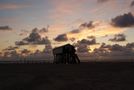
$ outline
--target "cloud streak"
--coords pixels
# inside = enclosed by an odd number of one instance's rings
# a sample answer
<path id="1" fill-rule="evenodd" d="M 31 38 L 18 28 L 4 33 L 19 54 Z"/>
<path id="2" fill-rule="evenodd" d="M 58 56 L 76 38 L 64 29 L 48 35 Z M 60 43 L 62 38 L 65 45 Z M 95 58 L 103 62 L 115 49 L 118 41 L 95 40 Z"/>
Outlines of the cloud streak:
<path id="1" fill-rule="evenodd" d="M 31 6 L 29 5 L 25 3 L 26 4 L 14 3 L 0 3 L 0 10 L 11 10 L 24 8 Z"/>
<path id="2" fill-rule="evenodd" d="M 82 44 L 91 45 L 98 44 L 96 42 L 96 38 L 93 38 L 89 40 L 87 39 L 83 39 L 77 42 L 78 44 Z"/>
<path id="3" fill-rule="evenodd" d="M 80 28 L 89 28 L 90 29 L 95 27 L 95 25 L 93 21 L 88 22 L 90 23 L 84 23 L 80 25 Z"/>
<path id="4" fill-rule="evenodd" d="M 73 15 L 80 12 L 78 11 L 81 11 L 82 5 L 83 4 L 89 0 L 61 0 L 63 1 L 59 0 L 52 0 L 52 4 L 54 7 L 53 11 L 52 9 L 51 12 L 50 18 L 55 19 L 59 18 L 58 19 L 60 18 L 61 19 L 69 15 Z"/>
<path id="5" fill-rule="evenodd" d="M 126 41 L 126 36 L 123 34 L 118 34 L 113 36 L 115 37 L 111 39 L 109 39 L 109 41 L 114 42 L 119 42 Z"/>
<path id="6" fill-rule="evenodd" d="M 0 26 L 0 31 L 8 31 L 12 30 L 12 28 L 8 26 Z"/>
<path id="7" fill-rule="evenodd" d="M 97 0 L 98 3 L 103 3 L 108 1 L 110 0 Z"/>

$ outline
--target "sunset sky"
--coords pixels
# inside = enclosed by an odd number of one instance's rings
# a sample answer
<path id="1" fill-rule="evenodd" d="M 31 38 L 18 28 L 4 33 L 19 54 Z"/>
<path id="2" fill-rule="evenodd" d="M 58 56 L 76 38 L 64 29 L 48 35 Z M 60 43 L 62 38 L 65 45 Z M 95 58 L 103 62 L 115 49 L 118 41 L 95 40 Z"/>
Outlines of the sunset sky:
<path id="1" fill-rule="evenodd" d="M 39 44 L 39 48 L 41 48 L 49 42 L 53 47 L 62 45 L 67 43 L 71 43 L 71 44 L 75 43 L 84 39 L 88 40 L 94 38 L 90 36 L 94 36 L 96 40 L 96 43 L 92 43 L 95 44 L 100 43 L 115 44 L 125 45 L 125 44 L 134 42 L 134 29 L 134 1 L 132 0 L 0 0 L 0 51 L 10 46 L 20 45 L 28 49 L 34 48 L 34 46 L 32 48 L 31 45 L 36 45 L 37 47 Z M 30 36 L 31 33 L 35 33 L 31 37 Z M 37 38 L 33 36 L 37 34 L 38 32 Z M 41 39 L 41 41 L 39 37 L 38 39 L 38 35 L 40 35 Z M 29 46 L 25 47 L 25 45 Z M 37 39 L 39 40 L 34 40 Z"/>

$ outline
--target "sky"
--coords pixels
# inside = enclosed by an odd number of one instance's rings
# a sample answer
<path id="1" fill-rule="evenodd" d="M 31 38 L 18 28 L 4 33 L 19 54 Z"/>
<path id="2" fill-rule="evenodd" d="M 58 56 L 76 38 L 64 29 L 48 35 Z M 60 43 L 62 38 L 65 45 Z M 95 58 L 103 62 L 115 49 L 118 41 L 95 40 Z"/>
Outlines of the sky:
<path id="1" fill-rule="evenodd" d="M 133 33 L 134 35 L 134 1 L 132 0 L 0 0 L 0 51 L 10 46 L 19 46 L 19 48 L 34 49 L 36 48 L 34 46 L 39 49 L 42 50 L 45 46 L 46 45 L 51 43 L 52 47 L 56 47 L 67 43 L 76 44 L 79 42 L 83 42 L 87 41 L 91 49 L 96 47 L 102 43 L 110 44 L 111 45 L 116 44 L 123 45 L 134 42 L 133 37 L 134 39 Z"/>

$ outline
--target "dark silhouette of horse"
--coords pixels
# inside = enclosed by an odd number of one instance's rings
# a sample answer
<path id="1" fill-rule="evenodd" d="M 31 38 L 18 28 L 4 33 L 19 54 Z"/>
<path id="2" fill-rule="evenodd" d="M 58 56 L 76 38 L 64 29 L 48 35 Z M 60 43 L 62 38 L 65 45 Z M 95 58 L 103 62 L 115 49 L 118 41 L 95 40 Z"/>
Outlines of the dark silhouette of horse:
<path id="1" fill-rule="evenodd" d="M 59 64 L 57 63 L 69 64 L 73 64 L 80 63 L 80 61 L 76 53 L 74 52 L 76 52 L 75 47 L 69 44 L 68 44 L 61 46 L 53 49 L 54 59 L 54 63 Z"/>

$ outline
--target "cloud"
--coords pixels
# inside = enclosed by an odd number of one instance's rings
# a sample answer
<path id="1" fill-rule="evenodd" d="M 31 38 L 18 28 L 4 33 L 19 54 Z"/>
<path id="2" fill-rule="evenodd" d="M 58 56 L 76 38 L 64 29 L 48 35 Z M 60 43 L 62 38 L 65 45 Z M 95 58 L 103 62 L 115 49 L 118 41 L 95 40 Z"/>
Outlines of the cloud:
<path id="1" fill-rule="evenodd" d="M 48 29 L 47 28 L 43 28 L 39 30 L 40 33 L 44 33 L 48 32 Z"/>
<path id="2" fill-rule="evenodd" d="M 89 50 L 87 46 L 88 45 L 83 44 L 81 44 L 77 46 L 77 53 L 89 53 L 90 48 Z"/>
<path id="3" fill-rule="evenodd" d="M 132 8 L 134 5 L 134 1 L 132 1 L 130 5 Z"/>
<path id="4" fill-rule="evenodd" d="M 100 37 L 108 35 L 106 36 L 111 35 L 122 33 L 124 32 L 124 29 L 117 27 L 115 27 L 109 24 L 109 23 L 98 21 L 93 21 L 89 23 L 84 23 L 80 25 L 81 26 L 77 28 L 79 29 L 74 29 L 74 30 L 67 33 L 66 32 L 68 39 L 73 38 L 75 38 L 75 41 L 81 40 L 85 38 L 85 39 L 89 37 L 90 36 Z M 87 25 L 88 24 L 90 25 Z"/>
<path id="5" fill-rule="evenodd" d="M 75 29 L 69 32 L 70 34 L 74 34 L 81 33 L 81 31 L 85 29 L 85 28 L 90 29 L 96 28 L 95 27 L 97 24 L 95 22 L 91 21 L 89 23 L 85 23 L 87 22 L 80 24 L 81 25 L 77 28 L 79 29 Z"/>
<path id="6" fill-rule="evenodd" d="M 22 51 L 21 49 L 21 56 L 28 56 L 31 52 L 31 51 L 27 49 L 23 49 Z"/>
<path id="7" fill-rule="evenodd" d="M 59 34 L 58 35 L 54 40 L 57 41 L 55 40 L 62 42 L 67 41 L 69 40 L 73 42 L 76 41 L 76 42 L 83 39 L 86 39 L 95 38 L 90 36 L 101 37 L 108 35 L 106 36 L 111 35 L 113 35 L 121 33 L 125 32 L 123 31 L 125 30 L 117 27 L 115 27 L 108 23 L 100 21 L 91 21 L 88 23 L 84 23 L 79 26 L 77 27 L 79 28 L 77 28 L 65 33 Z"/>
<path id="8" fill-rule="evenodd" d="M 21 30 L 21 33 L 18 35 L 23 36 L 27 36 L 29 32 L 28 30 Z"/>
<path id="9" fill-rule="evenodd" d="M 90 29 L 95 27 L 94 23 L 95 22 L 91 21 L 88 23 L 84 23 L 80 25 L 80 28 L 89 28 Z"/>
<path id="10" fill-rule="evenodd" d="M 43 53 L 52 54 L 52 49 L 53 51 L 52 46 L 51 44 L 47 44 L 49 45 L 45 45 L 45 47 L 43 51 Z"/>
<path id="11" fill-rule="evenodd" d="M 110 0 L 97 0 L 98 3 L 103 3 L 108 1 Z"/>
<path id="12" fill-rule="evenodd" d="M 76 42 L 78 43 L 75 43 L 75 47 L 77 47 L 77 52 L 80 53 L 89 53 L 90 48 L 87 46 L 91 45 L 95 45 L 99 43 L 96 43 L 96 38 L 93 36 L 89 36 L 89 38 L 87 39 L 83 39 Z"/>
<path id="13" fill-rule="evenodd" d="M 44 36 L 44 34 L 50 32 L 48 30 L 49 26 L 48 25 L 46 29 L 45 27 L 40 29 L 36 28 L 33 29 L 33 32 L 36 32 L 40 34 L 42 36 Z M 28 30 L 24 30 L 24 29 L 20 31 L 22 32 L 18 35 L 22 36 L 26 36 L 30 33 L 29 32 Z M 34 30 L 35 30 L 36 31 L 34 31 Z"/>
<path id="14" fill-rule="evenodd" d="M 108 40 L 114 42 L 119 42 L 126 41 L 126 36 L 123 34 L 118 34 L 114 36 L 114 38 Z"/>
<path id="15" fill-rule="evenodd" d="M 91 39 L 95 39 L 95 36 L 89 36 L 86 38 Z"/>
<path id="16" fill-rule="evenodd" d="M 28 42 L 22 41 L 17 41 L 16 40 L 15 45 L 28 45 Z"/>
<path id="17" fill-rule="evenodd" d="M 129 48 L 133 49 L 134 47 L 134 42 L 132 43 L 128 43 L 127 42 L 126 47 Z"/>
<path id="18" fill-rule="evenodd" d="M 91 45 L 98 44 L 96 42 L 96 38 L 91 38 L 89 39 L 83 39 L 77 42 L 78 44 L 82 44 Z"/>
<path id="19" fill-rule="evenodd" d="M 8 46 L 8 47 L 2 50 L 2 54 L 4 54 L 1 56 L 8 57 L 16 57 L 18 55 L 17 50 L 18 49 L 20 48 L 16 46 Z"/>
<path id="20" fill-rule="evenodd" d="M 122 15 L 116 17 L 112 19 L 112 25 L 118 27 L 130 27 L 134 26 L 134 17 L 130 11 L 129 13 Z"/>
<path id="21" fill-rule="evenodd" d="M 7 51 L 3 52 L 3 54 L 4 58 L 2 60 L 7 58 L 5 57 L 10 57 L 11 60 L 11 57 L 17 57 L 19 55 L 16 50 L 11 50 L 13 51 Z M 8 58 L 8 60 L 9 60 L 9 59 Z"/>
<path id="22" fill-rule="evenodd" d="M 48 31 L 49 26 L 47 26 L 47 28 L 44 27 L 40 29 L 36 28 L 35 28 L 31 31 L 35 32 L 42 33 L 47 33 Z"/>
<path id="23" fill-rule="evenodd" d="M 12 30 L 12 28 L 8 26 L 0 26 L 0 31 L 7 31 Z"/>
<path id="24" fill-rule="evenodd" d="M 112 48 L 108 48 L 112 51 L 124 51 L 126 49 L 124 47 L 118 44 L 115 44 L 110 47 Z"/>
<path id="25" fill-rule="evenodd" d="M 41 37 L 41 34 L 40 36 L 39 32 L 37 28 L 34 28 L 31 33 L 30 33 L 28 37 L 24 38 L 22 41 L 18 41 L 14 43 L 17 45 L 22 45 L 35 44 L 50 44 L 50 39 L 49 41 L 48 37 L 43 38 L 45 37 Z"/>
<path id="26" fill-rule="evenodd" d="M 6 48 L 2 50 L 5 51 L 12 51 L 18 49 L 20 47 L 14 46 L 9 46 Z"/>
<path id="27" fill-rule="evenodd" d="M 60 42 L 68 41 L 68 39 L 67 34 L 61 34 L 57 36 L 54 40 Z"/>
<path id="28" fill-rule="evenodd" d="M 73 34 L 80 33 L 80 30 L 79 29 L 75 29 L 69 32 Z"/>
<path id="29" fill-rule="evenodd" d="M 94 55 L 98 54 L 98 56 L 103 56 L 103 58 L 108 57 L 109 57 L 109 59 L 113 60 L 115 58 L 117 61 L 117 58 L 121 59 L 125 59 L 123 58 L 127 59 L 125 58 L 129 59 L 127 58 L 133 56 L 134 52 L 133 47 L 134 49 L 134 42 L 130 43 L 129 43 L 124 46 L 122 46 L 118 44 L 111 45 L 107 45 L 104 43 L 98 48 L 94 50 L 95 51 L 91 53 Z M 115 57 L 113 57 L 114 55 Z"/>
<path id="30" fill-rule="evenodd" d="M 0 10 L 11 10 L 23 8 L 29 7 L 31 5 L 26 4 L 14 3 L 0 3 Z"/>

